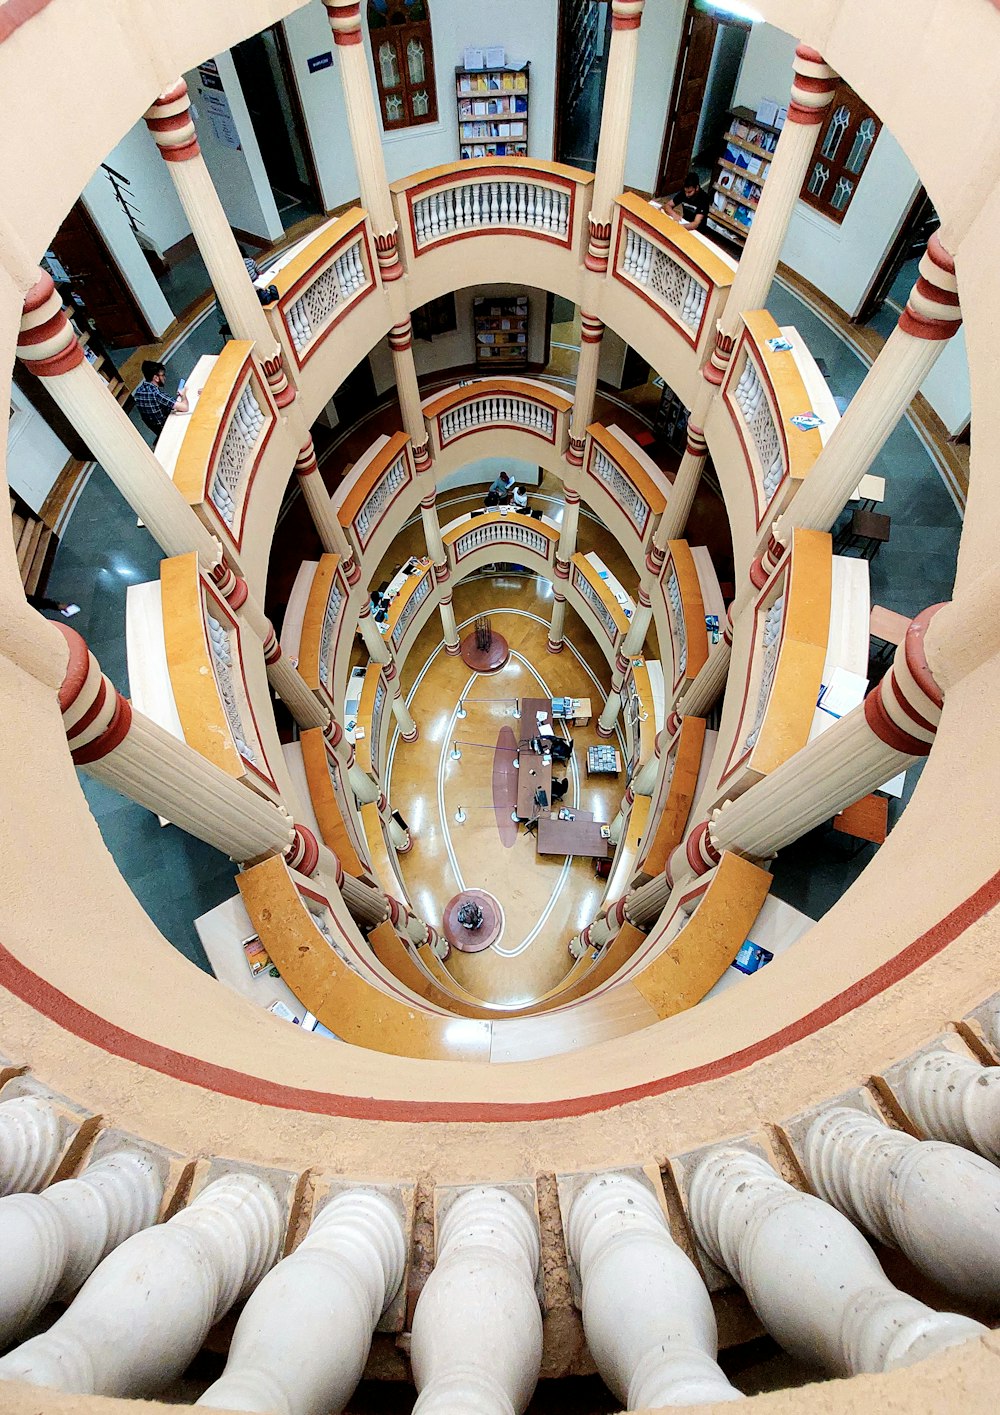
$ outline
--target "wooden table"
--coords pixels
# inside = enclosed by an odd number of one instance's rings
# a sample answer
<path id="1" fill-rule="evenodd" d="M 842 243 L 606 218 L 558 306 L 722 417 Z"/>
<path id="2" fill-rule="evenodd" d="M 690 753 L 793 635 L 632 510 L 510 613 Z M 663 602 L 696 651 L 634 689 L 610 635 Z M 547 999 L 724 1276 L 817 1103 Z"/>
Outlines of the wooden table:
<path id="1" fill-rule="evenodd" d="M 528 744 L 531 739 L 539 736 L 536 712 L 545 711 L 551 724 L 552 703 L 550 699 L 540 698 L 522 698 L 521 705 L 518 751 L 519 762 L 518 773 L 517 812 L 520 819 L 532 819 L 547 808 L 535 805 L 535 792 L 540 788 L 546 792 L 547 803 L 551 803 L 552 761 L 545 765 L 540 753 L 533 752 Z"/>
<path id="2" fill-rule="evenodd" d="M 621 771 L 621 758 L 617 749 L 599 746 L 588 748 L 587 759 L 587 775 L 618 775 Z M 602 752 L 602 756 L 610 752 L 610 765 L 595 765 L 597 759 L 594 753 Z"/>
<path id="3" fill-rule="evenodd" d="M 554 719 L 576 725 L 587 725 L 592 717 L 592 706 L 590 697 L 572 699 L 573 705 L 570 712 L 564 715 L 560 715 Z"/>
<path id="4" fill-rule="evenodd" d="M 869 624 L 870 635 L 890 645 L 897 646 L 903 642 L 910 622 L 908 617 L 888 609 L 880 605 L 872 605 Z"/>
<path id="5" fill-rule="evenodd" d="M 581 809 L 573 809 L 574 820 L 559 819 L 558 813 L 544 812 L 538 819 L 536 853 L 606 859 L 611 841 L 601 835 L 601 823 L 594 821 L 592 813 Z"/>
<path id="6" fill-rule="evenodd" d="M 851 805 L 834 817 L 833 822 L 834 829 L 862 840 L 877 844 L 884 843 L 888 832 L 888 802 L 883 795 L 869 794 Z"/>

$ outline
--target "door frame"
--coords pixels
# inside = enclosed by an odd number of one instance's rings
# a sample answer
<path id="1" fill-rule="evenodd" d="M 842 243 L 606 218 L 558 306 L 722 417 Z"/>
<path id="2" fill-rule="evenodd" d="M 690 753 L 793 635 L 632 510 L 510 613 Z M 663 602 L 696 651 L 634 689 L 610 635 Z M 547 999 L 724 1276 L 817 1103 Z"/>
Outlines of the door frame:
<path id="1" fill-rule="evenodd" d="M 928 208 L 934 209 L 925 187 L 921 184 L 908 206 L 894 238 L 874 275 L 857 313 L 852 320 L 852 324 L 866 324 L 883 303 L 899 269 L 905 261 L 905 252 L 915 227 L 924 217 Z"/>

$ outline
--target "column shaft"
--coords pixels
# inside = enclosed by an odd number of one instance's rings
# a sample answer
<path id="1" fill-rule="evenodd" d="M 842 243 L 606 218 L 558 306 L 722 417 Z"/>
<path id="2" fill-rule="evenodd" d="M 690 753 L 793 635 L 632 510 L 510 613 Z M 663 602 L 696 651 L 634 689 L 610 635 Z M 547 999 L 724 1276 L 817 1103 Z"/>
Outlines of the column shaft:
<path id="1" fill-rule="evenodd" d="M 295 469 L 299 485 L 325 552 L 338 554 L 344 559 L 350 558 L 352 552 L 344 530 L 340 524 L 320 472 L 312 437 L 309 436 L 296 458 Z"/>
<path id="2" fill-rule="evenodd" d="M 582 466 L 587 427 L 594 421 L 596 394 L 601 347 L 605 326 L 596 316 L 581 311 L 581 345 L 574 392 L 574 403 L 572 408 L 568 460 L 575 466 Z"/>
<path id="3" fill-rule="evenodd" d="M 600 274 L 607 270 L 614 202 L 623 192 L 625 163 L 629 138 L 640 25 L 645 0 L 612 0 L 612 32 L 609 48 L 592 203 L 589 221 L 590 239 L 585 263 L 588 269 Z"/>

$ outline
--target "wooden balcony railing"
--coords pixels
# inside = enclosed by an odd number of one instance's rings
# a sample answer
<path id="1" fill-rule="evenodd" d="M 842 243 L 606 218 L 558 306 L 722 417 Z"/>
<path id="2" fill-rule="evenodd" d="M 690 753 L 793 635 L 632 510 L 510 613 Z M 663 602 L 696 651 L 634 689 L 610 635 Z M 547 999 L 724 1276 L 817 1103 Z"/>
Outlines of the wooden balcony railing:
<path id="1" fill-rule="evenodd" d="M 371 868 L 352 827 L 353 803 L 349 787 L 339 763 L 328 751 L 321 728 L 312 728 L 300 732 L 301 756 L 312 807 L 323 841 L 334 853 L 347 873 L 367 880 L 371 880 Z"/>
<path id="2" fill-rule="evenodd" d="M 314 572 L 302 621 L 297 654 L 299 671 L 309 687 L 333 712 L 338 713 L 337 696 L 334 685 L 334 670 L 338 645 L 348 631 L 344 621 L 349 591 L 340 569 L 340 557 L 335 554 L 323 554 Z"/>
<path id="3" fill-rule="evenodd" d="M 460 239 L 490 234 L 520 235 L 578 251 L 582 260 L 582 242 L 594 175 L 560 164 L 532 158 L 479 158 L 476 163 L 458 162 L 422 171 L 391 186 L 407 259 L 418 258 L 430 249 Z"/>
<path id="4" fill-rule="evenodd" d="M 240 622 L 209 580 L 199 570 L 197 556 L 194 552 L 160 562 L 164 641 L 171 689 L 186 743 L 234 778 L 276 798 L 279 791 L 262 744 L 246 675 Z"/>
<path id="5" fill-rule="evenodd" d="M 302 369 L 348 312 L 378 287 L 377 264 L 373 257 L 366 213 L 357 207 L 322 227 L 313 237 L 298 248 L 292 258 L 274 271 L 271 281 L 278 290 L 278 300 L 267 308 L 268 318 L 290 357 L 294 368 Z"/>
<path id="6" fill-rule="evenodd" d="M 555 527 L 529 516 L 511 511 L 493 511 L 480 516 L 470 517 L 446 530 L 442 537 L 453 567 L 461 576 L 481 564 L 514 559 L 512 563 L 520 563 L 518 558 L 526 553 L 541 560 L 549 567 L 554 567 L 559 532 Z M 477 564 L 469 564 L 473 556 L 478 556 Z"/>
<path id="7" fill-rule="evenodd" d="M 761 590 L 756 602 L 742 706 L 720 783 L 728 792 L 742 788 L 772 771 L 807 742 L 820 689 L 830 634 L 832 573 L 832 542 L 827 533 L 798 529 L 794 530 L 791 553 Z"/>
<path id="8" fill-rule="evenodd" d="M 584 555 L 577 553 L 572 556 L 570 579 L 567 586 L 571 600 L 574 595 L 582 602 L 584 617 L 596 622 L 608 644 L 613 647 L 621 634 L 627 630 L 629 620 L 623 610 L 592 563 Z"/>
<path id="9" fill-rule="evenodd" d="M 633 289 L 671 325 L 691 347 L 705 353 L 734 276 L 735 263 L 711 242 L 688 230 L 636 194 L 627 193 L 618 199 L 612 242 L 613 260 L 611 269 L 614 279 Z"/>
<path id="10" fill-rule="evenodd" d="M 635 445 L 617 428 L 594 423 L 588 427 L 584 461 L 584 472 L 623 514 L 627 528 L 633 532 L 642 547 L 654 528 L 667 502 L 667 482 L 665 477 L 654 474 L 656 470 Z M 600 506 L 600 496 L 593 499 Z"/>
<path id="11" fill-rule="evenodd" d="M 355 742 L 356 760 L 362 769 L 378 778 L 381 763 L 384 759 L 385 738 L 388 734 L 391 717 L 389 710 L 388 689 L 379 664 L 370 664 L 366 671 L 357 716 L 357 725 L 364 735 L 359 735 L 356 729 Z"/>
<path id="12" fill-rule="evenodd" d="M 252 354 L 252 343 L 234 340 L 227 343 L 213 363 L 188 420 L 172 471 L 174 483 L 210 530 L 219 537 L 227 548 L 240 551 L 253 483 L 278 417 L 262 373 Z"/>
<path id="13" fill-rule="evenodd" d="M 405 658 L 406 649 L 415 632 L 415 627 L 420 617 L 418 612 L 422 604 L 426 604 L 433 591 L 434 579 L 432 567 L 429 562 L 421 573 L 408 576 L 406 582 L 390 604 L 387 617 L 388 638 L 394 654 L 400 662 Z"/>
<path id="14" fill-rule="evenodd" d="M 757 530 L 779 515 L 813 465 L 823 446 L 819 428 L 798 428 L 793 419 L 811 414 L 813 401 L 792 350 L 772 348 L 770 341 L 784 342 L 779 327 L 767 311 L 751 311 L 744 314 L 744 327 L 730 364 L 722 394 L 742 445 L 752 489 Z"/>
<path id="15" fill-rule="evenodd" d="M 433 449 L 437 454 L 468 435 L 502 428 L 514 429 L 549 443 L 560 455 L 565 451 L 568 439 L 568 420 L 573 401 L 553 388 L 523 380 L 511 379 L 482 379 L 461 387 L 451 389 L 425 402 L 423 412 L 430 426 Z"/>
<path id="16" fill-rule="evenodd" d="M 390 437 L 380 437 L 361 461 L 356 464 L 333 496 L 333 504 L 339 520 L 355 550 L 359 563 L 371 568 L 387 547 L 398 530 L 395 514 L 390 517 L 390 509 L 404 490 L 416 484 L 409 436 L 400 432 Z"/>
<path id="17" fill-rule="evenodd" d="M 687 540 L 668 541 L 668 555 L 661 574 L 673 653 L 672 691 L 674 699 L 684 686 L 692 681 L 708 659 L 709 639 L 706 627 L 705 608 L 696 564 Z"/>
<path id="18" fill-rule="evenodd" d="M 650 820 L 655 822 L 655 828 L 639 854 L 637 868 L 639 875 L 650 878 L 662 872 L 674 850 L 682 841 L 695 797 L 706 738 L 706 722 L 704 718 L 684 717 L 680 729 L 668 747 L 657 799 L 651 806 Z"/>

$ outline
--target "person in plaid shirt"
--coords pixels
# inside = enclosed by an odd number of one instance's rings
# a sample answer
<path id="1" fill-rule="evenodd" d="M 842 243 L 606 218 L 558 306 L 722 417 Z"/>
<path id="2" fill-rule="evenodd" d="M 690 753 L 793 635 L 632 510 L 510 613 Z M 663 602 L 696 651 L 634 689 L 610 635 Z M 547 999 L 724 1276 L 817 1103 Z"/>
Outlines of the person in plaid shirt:
<path id="1" fill-rule="evenodd" d="M 143 381 L 135 388 L 134 397 L 137 410 L 145 423 L 155 434 L 159 434 L 171 413 L 186 413 L 189 409 L 187 397 L 181 390 L 173 399 L 164 392 L 166 377 L 165 366 L 161 363 L 147 360 L 142 363 Z"/>

